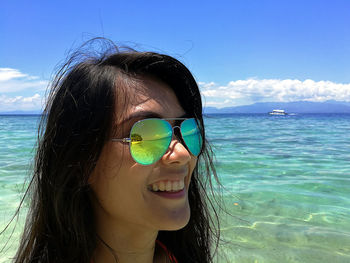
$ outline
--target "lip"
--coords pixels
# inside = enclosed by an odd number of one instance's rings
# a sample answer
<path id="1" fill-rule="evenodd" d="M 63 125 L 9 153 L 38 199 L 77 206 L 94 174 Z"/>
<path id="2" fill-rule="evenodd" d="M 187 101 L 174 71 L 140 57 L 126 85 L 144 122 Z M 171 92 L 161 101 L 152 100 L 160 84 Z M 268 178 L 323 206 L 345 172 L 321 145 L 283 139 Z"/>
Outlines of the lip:
<path id="1" fill-rule="evenodd" d="M 176 192 L 157 191 L 159 192 L 149 191 L 152 193 L 161 197 L 169 199 L 179 199 L 184 197 L 186 193 L 186 187 L 181 190 Z"/>
<path id="2" fill-rule="evenodd" d="M 156 180 L 151 182 L 149 185 L 150 187 L 153 184 L 160 183 L 158 182 L 165 181 L 179 181 L 184 180 L 186 186 L 186 181 L 188 176 L 188 172 L 186 171 L 183 171 L 179 172 L 163 172 L 168 176 L 160 176 L 162 177 Z"/>

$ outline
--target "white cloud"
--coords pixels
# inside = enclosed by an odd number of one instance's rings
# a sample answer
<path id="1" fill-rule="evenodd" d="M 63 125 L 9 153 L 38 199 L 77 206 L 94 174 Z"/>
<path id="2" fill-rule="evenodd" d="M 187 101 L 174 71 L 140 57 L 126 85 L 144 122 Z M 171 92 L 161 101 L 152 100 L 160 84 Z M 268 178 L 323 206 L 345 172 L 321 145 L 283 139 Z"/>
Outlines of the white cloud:
<path id="1" fill-rule="evenodd" d="M 42 108 L 42 97 L 38 94 L 36 94 L 30 97 L 17 96 L 11 97 L 4 95 L 0 95 L 0 112 L 13 111 L 24 111 L 41 110 Z"/>
<path id="2" fill-rule="evenodd" d="M 302 81 L 295 79 L 287 79 L 283 80 L 277 79 L 249 79 L 245 80 L 230 81 L 226 86 L 221 86 L 214 83 L 206 83 L 200 82 L 199 84 L 206 106 L 212 106 L 221 107 L 234 106 L 254 103 L 257 102 L 266 102 L 270 101 L 277 102 L 306 101 L 313 101 L 320 102 L 328 100 L 346 101 L 350 101 L 350 83 L 348 84 L 335 83 L 330 81 L 319 81 L 317 82 L 309 79 Z"/>
<path id="3" fill-rule="evenodd" d="M 227 85 L 219 85 L 213 82 L 206 83 L 204 82 L 198 82 L 203 96 L 204 106 L 225 107 L 251 104 L 257 102 L 280 102 L 303 101 L 313 101 L 320 102 L 328 100 L 346 101 L 350 102 L 350 83 L 346 84 L 337 83 L 329 81 L 314 81 L 309 79 L 302 81 L 295 79 L 249 79 L 243 80 L 230 81 Z M 40 95 L 47 85 L 47 81 L 41 80 L 35 76 L 31 76 L 14 69 L 6 68 L 0 68 L 0 111 L 27 110 L 40 110 L 42 107 L 42 102 L 44 98 Z M 35 94 L 25 96 L 22 94 Z"/>
<path id="4" fill-rule="evenodd" d="M 8 80 L 16 78 L 26 77 L 29 75 L 24 74 L 19 71 L 15 69 L 7 68 L 0 68 L 0 81 L 8 81 Z"/>
<path id="5" fill-rule="evenodd" d="M 26 90 L 40 91 L 45 89 L 47 85 L 47 81 L 43 80 L 40 80 L 40 78 L 36 76 L 33 76 L 23 73 L 16 69 L 8 68 L 0 68 L 0 93 L 13 93 Z"/>

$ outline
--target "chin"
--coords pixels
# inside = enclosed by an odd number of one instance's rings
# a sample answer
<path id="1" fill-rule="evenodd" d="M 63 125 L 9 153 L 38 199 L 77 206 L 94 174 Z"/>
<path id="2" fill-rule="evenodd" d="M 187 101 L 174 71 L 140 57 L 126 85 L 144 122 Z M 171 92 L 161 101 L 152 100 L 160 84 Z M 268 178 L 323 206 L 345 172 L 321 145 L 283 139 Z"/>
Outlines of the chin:
<path id="1" fill-rule="evenodd" d="M 159 230 L 170 231 L 174 231 L 179 230 L 185 227 L 188 223 L 190 219 L 190 210 L 189 206 L 185 208 L 186 211 L 183 211 L 175 213 L 174 213 L 170 215 L 169 216 L 167 220 L 163 219 L 161 223 L 161 226 Z"/>

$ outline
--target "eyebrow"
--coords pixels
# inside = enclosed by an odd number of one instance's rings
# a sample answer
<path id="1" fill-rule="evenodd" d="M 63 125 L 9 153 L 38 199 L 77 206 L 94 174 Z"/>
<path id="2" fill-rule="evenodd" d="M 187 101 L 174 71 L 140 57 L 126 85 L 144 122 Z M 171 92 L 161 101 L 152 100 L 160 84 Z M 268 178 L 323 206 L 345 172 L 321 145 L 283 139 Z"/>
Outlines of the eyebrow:
<path id="1" fill-rule="evenodd" d="M 138 119 L 153 118 L 163 118 L 159 113 L 150 111 L 141 111 L 134 113 L 129 116 L 122 121 L 119 125 L 125 124 L 124 123 L 134 119 Z M 188 114 L 186 113 L 182 115 L 175 118 L 183 118 L 188 117 Z"/>

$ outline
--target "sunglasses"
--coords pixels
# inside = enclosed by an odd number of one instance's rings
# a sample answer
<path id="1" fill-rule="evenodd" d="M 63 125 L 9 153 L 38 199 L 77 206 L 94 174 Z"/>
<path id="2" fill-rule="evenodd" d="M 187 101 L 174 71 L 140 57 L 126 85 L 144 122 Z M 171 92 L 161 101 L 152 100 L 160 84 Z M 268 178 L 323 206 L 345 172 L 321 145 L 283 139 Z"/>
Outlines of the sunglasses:
<path id="1" fill-rule="evenodd" d="M 154 163 L 161 159 L 168 149 L 173 137 L 173 132 L 177 136 L 188 151 L 194 156 L 198 156 L 202 147 L 202 137 L 197 123 L 194 118 L 168 118 L 166 119 L 150 118 L 138 121 L 132 126 L 129 138 L 112 138 L 112 141 L 119 142 L 130 143 L 130 151 L 131 155 L 136 162 L 143 165 L 149 165 Z M 180 126 L 173 126 L 167 121 L 181 121 Z M 174 131 L 176 127 L 180 131 L 178 132 Z"/>

